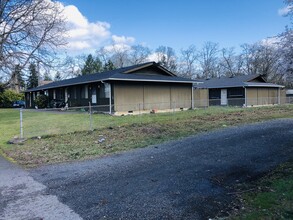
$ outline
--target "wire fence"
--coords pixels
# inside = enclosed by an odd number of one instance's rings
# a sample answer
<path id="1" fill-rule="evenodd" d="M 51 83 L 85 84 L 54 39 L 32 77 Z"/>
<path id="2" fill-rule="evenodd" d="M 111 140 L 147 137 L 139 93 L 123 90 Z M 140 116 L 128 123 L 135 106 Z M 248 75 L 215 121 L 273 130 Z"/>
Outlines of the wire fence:
<path id="1" fill-rule="evenodd" d="M 285 104 L 293 104 L 293 97 L 287 97 L 282 99 L 266 97 L 255 99 L 234 98 L 225 100 L 217 99 L 184 100 L 180 100 L 180 102 L 175 102 L 139 103 L 126 104 L 120 105 L 116 104 L 106 105 L 93 105 L 90 103 L 86 106 L 57 108 L 37 109 L 20 109 L 20 131 L 18 135 L 16 135 L 22 138 L 30 138 L 32 137 L 39 138 L 50 135 L 73 133 L 77 131 L 91 131 L 104 128 L 112 129 L 116 126 L 129 124 L 129 117 L 122 117 L 120 116 L 137 115 L 137 116 L 131 118 L 131 123 L 135 124 L 144 123 L 151 123 L 161 119 L 162 114 L 156 114 L 159 113 L 166 113 L 163 115 L 176 115 L 175 112 L 191 109 L 204 108 L 208 108 L 212 106 L 222 106 L 223 108 L 232 106 L 239 107 L 246 107 L 272 105 Z"/>

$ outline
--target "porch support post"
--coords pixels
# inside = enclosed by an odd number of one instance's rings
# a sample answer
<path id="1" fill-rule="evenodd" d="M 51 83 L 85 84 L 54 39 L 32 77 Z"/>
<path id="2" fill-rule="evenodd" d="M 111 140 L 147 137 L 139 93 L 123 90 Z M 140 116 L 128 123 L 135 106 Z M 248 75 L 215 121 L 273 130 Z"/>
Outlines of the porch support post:
<path id="1" fill-rule="evenodd" d="M 111 103 L 112 97 L 111 84 L 110 82 L 109 84 L 109 113 L 112 114 L 112 101 Z"/>
<path id="2" fill-rule="evenodd" d="M 245 91 L 245 107 L 247 107 L 247 91 L 246 87 L 244 87 Z"/>
<path id="3" fill-rule="evenodd" d="M 281 101 L 280 98 L 281 100 L 280 95 L 280 86 L 278 89 L 278 103 L 280 106 L 281 103 Z"/>
<path id="4" fill-rule="evenodd" d="M 192 90 L 192 95 L 191 93 L 192 97 L 191 103 L 192 107 L 191 105 L 192 109 L 194 109 L 194 90 L 193 86 L 194 88 L 193 84 L 193 82 L 191 86 Z"/>

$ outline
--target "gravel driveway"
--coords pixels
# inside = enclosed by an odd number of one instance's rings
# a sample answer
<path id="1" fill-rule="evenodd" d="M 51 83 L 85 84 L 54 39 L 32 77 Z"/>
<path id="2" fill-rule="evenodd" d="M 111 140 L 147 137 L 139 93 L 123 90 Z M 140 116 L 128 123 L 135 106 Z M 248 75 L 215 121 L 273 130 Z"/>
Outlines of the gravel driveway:
<path id="1" fill-rule="evenodd" d="M 30 171 L 30 175 L 37 181 L 45 185 L 47 193 L 58 197 L 60 201 L 84 219 L 207 219 L 226 211 L 234 197 L 231 191 L 236 183 L 252 180 L 267 172 L 281 163 L 293 159 L 293 119 L 281 119 L 267 122 L 228 128 L 198 135 L 180 140 L 123 153 L 88 161 L 45 166 Z"/>

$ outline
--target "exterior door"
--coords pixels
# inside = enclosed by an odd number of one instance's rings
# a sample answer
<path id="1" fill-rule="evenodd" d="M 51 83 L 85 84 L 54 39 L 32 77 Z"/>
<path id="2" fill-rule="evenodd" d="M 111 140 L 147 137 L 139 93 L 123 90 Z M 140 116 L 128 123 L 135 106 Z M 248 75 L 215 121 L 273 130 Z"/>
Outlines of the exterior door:
<path id="1" fill-rule="evenodd" d="M 221 89 L 221 105 L 227 105 L 227 89 Z"/>
<path id="2" fill-rule="evenodd" d="M 96 88 L 94 85 L 92 88 L 92 104 L 96 104 L 97 102 Z"/>

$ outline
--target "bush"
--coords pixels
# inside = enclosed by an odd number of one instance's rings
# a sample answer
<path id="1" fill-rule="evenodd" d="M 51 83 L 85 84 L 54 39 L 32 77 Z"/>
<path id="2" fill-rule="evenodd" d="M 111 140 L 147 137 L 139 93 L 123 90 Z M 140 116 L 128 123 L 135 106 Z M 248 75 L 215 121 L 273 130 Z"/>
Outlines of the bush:
<path id="1" fill-rule="evenodd" d="M 41 94 L 37 96 L 35 100 L 35 105 L 39 108 L 44 108 L 48 107 L 48 96 Z"/>
<path id="2" fill-rule="evenodd" d="M 24 94 L 18 93 L 14 91 L 10 90 L 4 90 L 4 92 L 0 92 L 0 107 L 6 107 L 4 108 L 11 107 L 12 107 L 13 102 L 19 100 L 24 100 Z"/>

